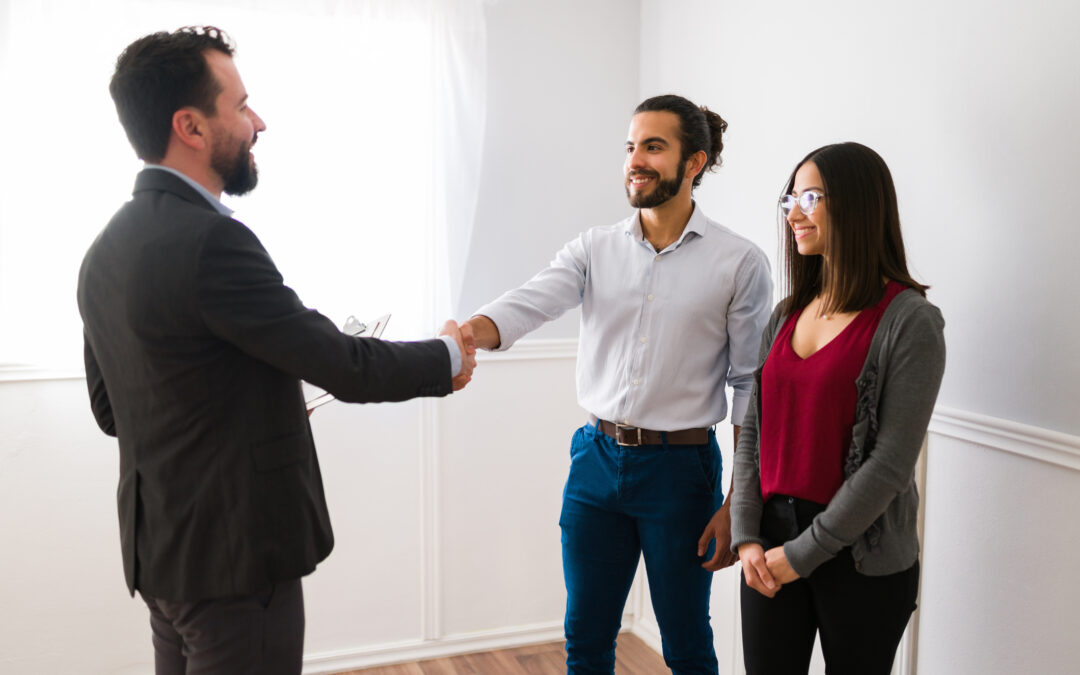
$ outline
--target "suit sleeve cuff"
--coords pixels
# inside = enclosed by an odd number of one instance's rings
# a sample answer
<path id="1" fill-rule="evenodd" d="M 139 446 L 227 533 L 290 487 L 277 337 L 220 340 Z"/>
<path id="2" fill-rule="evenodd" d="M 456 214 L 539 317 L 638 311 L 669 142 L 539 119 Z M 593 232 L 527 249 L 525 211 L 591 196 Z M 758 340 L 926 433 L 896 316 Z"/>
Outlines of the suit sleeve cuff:
<path id="1" fill-rule="evenodd" d="M 444 335 L 439 337 L 444 343 L 448 351 L 450 362 L 450 367 L 451 379 L 460 373 L 462 365 L 462 357 L 456 341 L 450 336 Z"/>

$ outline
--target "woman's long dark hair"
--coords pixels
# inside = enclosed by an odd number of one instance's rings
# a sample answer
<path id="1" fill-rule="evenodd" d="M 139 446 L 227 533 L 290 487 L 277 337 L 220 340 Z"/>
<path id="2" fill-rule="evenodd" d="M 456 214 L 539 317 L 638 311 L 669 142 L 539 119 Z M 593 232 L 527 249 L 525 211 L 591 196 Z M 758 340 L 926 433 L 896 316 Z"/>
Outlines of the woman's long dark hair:
<path id="1" fill-rule="evenodd" d="M 807 161 L 815 164 L 821 177 L 829 219 L 826 231 L 825 255 L 799 255 L 793 232 L 784 217 L 780 217 L 786 273 L 785 285 L 787 313 L 806 307 L 818 294 L 822 295 L 822 313 L 857 312 L 878 302 L 883 294 L 882 277 L 915 289 L 923 295 L 928 287 L 915 281 L 908 272 L 900 225 L 895 188 L 890 172 L 884 161 L 874 150 L 853 141 L 825 146 L 809 153 L 792 171 L 782 194 L 790 194 L 793 189 L 796 173 Z"/>

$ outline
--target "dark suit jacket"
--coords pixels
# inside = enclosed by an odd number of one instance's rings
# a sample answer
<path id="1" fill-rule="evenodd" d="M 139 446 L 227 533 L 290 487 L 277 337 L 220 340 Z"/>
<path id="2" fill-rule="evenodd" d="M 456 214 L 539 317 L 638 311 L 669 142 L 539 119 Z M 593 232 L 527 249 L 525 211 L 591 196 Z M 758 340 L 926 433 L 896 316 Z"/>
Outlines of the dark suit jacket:
<path id="1" fill-rule="evenodd" d="M 442 341 L 395 343 L 345 336 L 329 319 L 301 305 L 254 234 L 240 222 L 220 214 L 188 184 L 168 172 L 148 168 L 137 176 L 133 199 L 122 207 L 90 247 L 79 273 L 78 301 L 84 324 L 86 371 L 92 410 L 103 431 L 118 438 L 121 458 L 118 503 L 124 569 L 128 587 L 157 598 L 184 601 L 253 593 L 275 582 L 305 575 L 328 555 L 334 543 L 320 473 L 300 386 L 304 379 L 349 402 L 399 401 L 418 396 L 443 396 L 451 391 L 449 356 Z"/>

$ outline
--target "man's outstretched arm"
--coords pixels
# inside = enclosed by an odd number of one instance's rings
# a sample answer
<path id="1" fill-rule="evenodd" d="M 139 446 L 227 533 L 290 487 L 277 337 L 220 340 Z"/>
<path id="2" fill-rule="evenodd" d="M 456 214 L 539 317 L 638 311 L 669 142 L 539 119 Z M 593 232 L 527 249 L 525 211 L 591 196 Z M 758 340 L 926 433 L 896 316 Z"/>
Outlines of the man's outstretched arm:
<path id="1" fill-rule="evenodd" d="M 475 347 L 489 350 L 498 348 L 501 343 L 499 331 L 495 323 L 488 317 L 481 315 L 475 315 L 462 325 L 463 330 L 466 325 L 471 329 L 474 340 Z"/>

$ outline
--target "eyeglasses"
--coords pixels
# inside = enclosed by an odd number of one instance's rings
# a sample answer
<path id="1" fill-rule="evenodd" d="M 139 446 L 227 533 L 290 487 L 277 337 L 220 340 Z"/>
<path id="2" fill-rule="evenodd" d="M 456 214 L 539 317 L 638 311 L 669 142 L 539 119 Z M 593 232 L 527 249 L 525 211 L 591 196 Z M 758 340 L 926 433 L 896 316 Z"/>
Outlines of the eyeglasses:
<path id="1" fill-rule="evenodd" d="M 779 206 L 785 217 L 788 216 L 797 204 L 804 215 L 811 215 L 815 210 L 820 200 L 824 198 L 824 193 L 813 191 L 806 191 L 797 197 L 791 194 L 784 195 L 779 201 Z"/>

